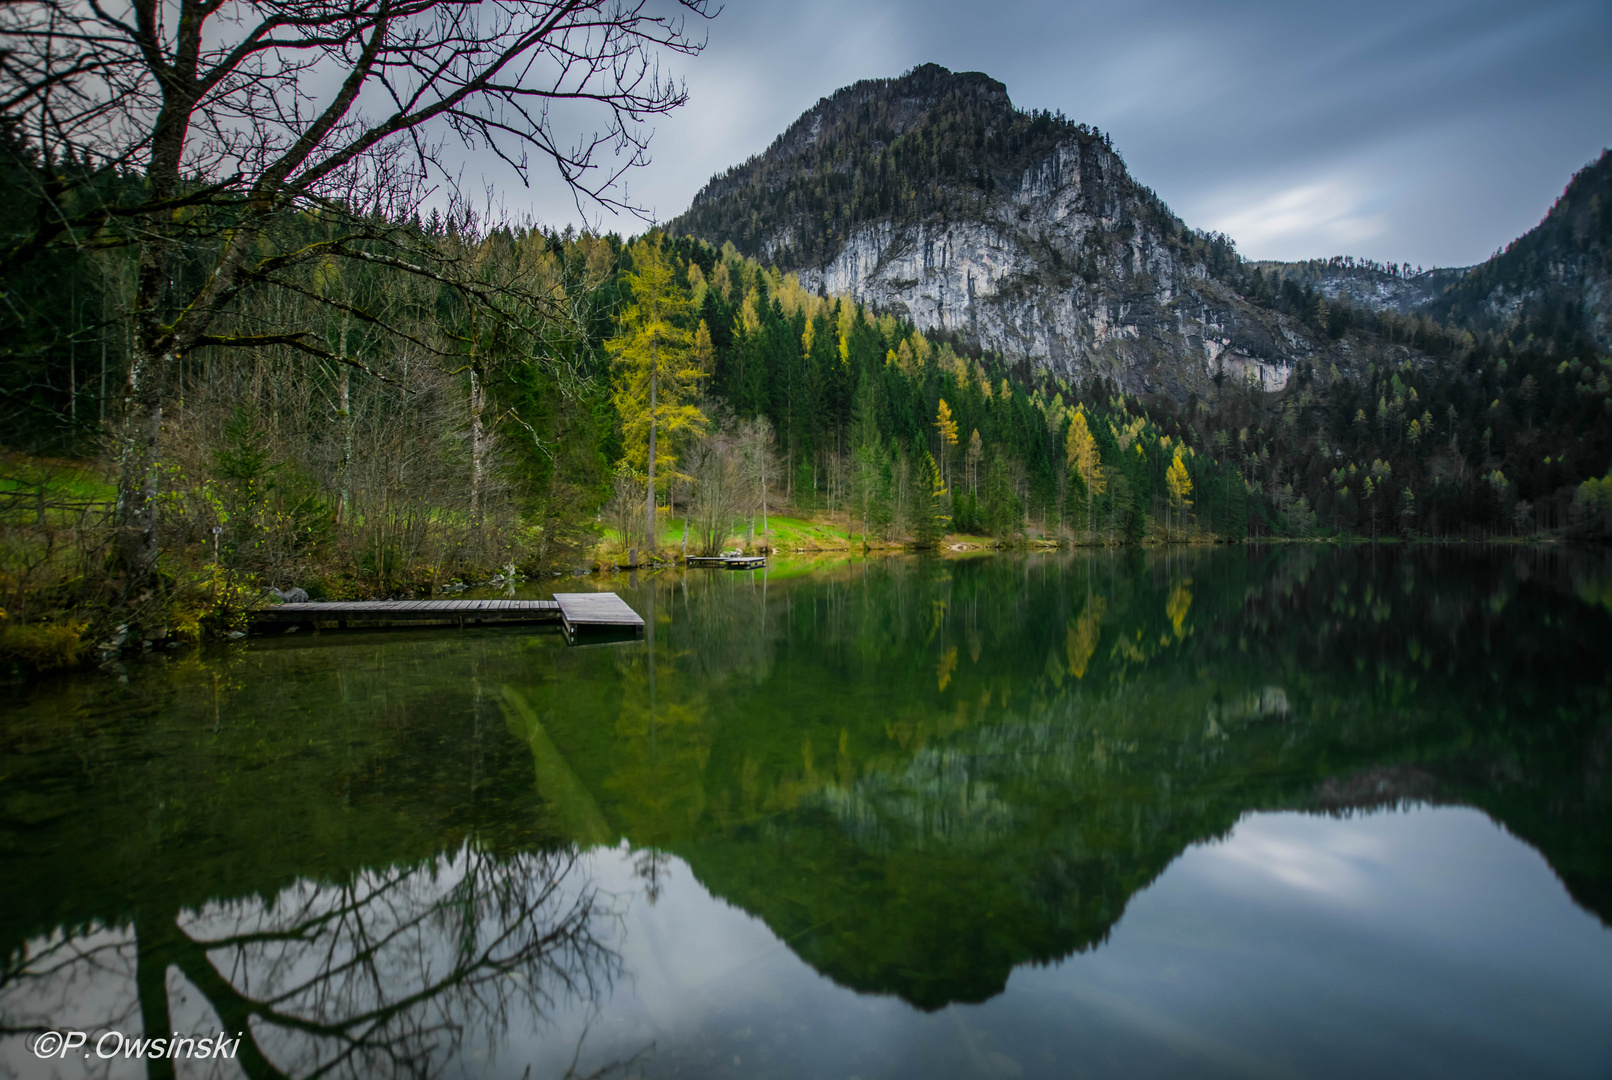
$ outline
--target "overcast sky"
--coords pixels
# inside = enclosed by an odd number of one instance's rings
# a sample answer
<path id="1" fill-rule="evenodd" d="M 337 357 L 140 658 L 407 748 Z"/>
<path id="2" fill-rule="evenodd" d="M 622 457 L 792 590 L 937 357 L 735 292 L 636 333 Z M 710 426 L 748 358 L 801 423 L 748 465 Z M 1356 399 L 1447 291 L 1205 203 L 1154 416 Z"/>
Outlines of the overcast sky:
<path id="1" fill-rule="evenodd" d="M 692 94 L 687 108 L 657 124 L 651 165 L 632 177 L 628 194 L 663 220 L 679 214 L 711 175 L 763 150 L 792 120 L 822 97 L 859 79 L 895 76 L 924 61 L 986 73 L 1005 83 L 1016 107 L 1055 110 L 1108 131 L 1136 179 L 1156 189 L 1189 225 L 1228 232 L 1247 257 L 1289 259 L 1346 254 L 1429 266 L 1474 264 L 1537 223 L 1573 173 L 1612 144 L 1612 1 L 1488 2 L 1484 0 L 1366 0 L 1362 2 L 1146 0 L 1132 4 L 1007 0 L 733 0 L 708 27 L 709 47 L 698 58 L 668 58 Z M 556 191 L 514 189 L 497 180 L 509 211 L 531 210 L 548 223 L 580 222 L 576 209 Z M 638 233 L 641 224 L 605 218 L 605 226 Z"/>

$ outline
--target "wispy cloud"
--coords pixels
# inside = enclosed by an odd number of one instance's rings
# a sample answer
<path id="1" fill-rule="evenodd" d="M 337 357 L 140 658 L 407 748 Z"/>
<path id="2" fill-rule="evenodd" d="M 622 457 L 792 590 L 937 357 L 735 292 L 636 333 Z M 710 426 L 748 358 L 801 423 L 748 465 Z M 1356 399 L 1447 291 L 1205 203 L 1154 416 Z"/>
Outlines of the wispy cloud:
<path id="1" fill-rule="evenodd" d="M 1319 823 L 1292 815 L 1275 814 L 1246 817 L 1228 840 L 1207 847 L 1199 854 L 1207 871 L 1235 887 L 1268 890 L 1272 885 L 1317 895 L 1334 904 L 1360 904 L 1381 899 L 1381 879 L 1393 866 L 1392 830 L 1334 822 Z"/>
<path id="2" fill-rule="evenodd" d="M 1021 108 L 1057 109 L 1109 132 L 1138 180 L 1155 190 L 1190 224 L 1234 235 L 1245 254 L 1285 259 L 1347 254 L 1433 265 L 1464 265 L 1480 260 L 1534 224 L 1573 171 L 1593 159 L 1611 137 L 1612 7 L 1604 0 L 1427 0 L 1363 0 L 1344 6 L 1313 0 L 1229 0 L 1209 6 L 1181 0 L 1141 0 L 1120 6 L 1091 0 L 861 0 L 750 0 L 729 6 L 709 27 L 711 48 L 699 58 L 667 57 L 668 70 L 687 78 L 691 105 L 655 124 L 654 164 L 631 179 L 631 195 L 663 220 L 681 212 L 706 179 L 758 152 L 818 98 L 859 79 L 894 75 L 929 59 L 957 70 L 982 70 L 1003 81 Z M 533 212 L 556 224 L 576 217 L 568 196 L 540 179 L 528 197 Z M 497 166 L 473 151 L 464 156 L 467 170 Z M 607 225 L 633 232 L 643 223 L 604 215 Z"/>
<path id="3" fill-rule="evenodd" d="M 1389 230 L 1389 218 L 1372 205 L 1372 190 L 1358 180 L 1334 177 L 1306 181 L 1271 192 L 1255 193 L 1243 191 L 1222 194 L 1207 201 L 1206 227 L 1233 237 L 1243 255 L 1255 258 L 1297 259 L 1321 255 L 1356 253 L 1352 249 L 1370 244 Z"/>

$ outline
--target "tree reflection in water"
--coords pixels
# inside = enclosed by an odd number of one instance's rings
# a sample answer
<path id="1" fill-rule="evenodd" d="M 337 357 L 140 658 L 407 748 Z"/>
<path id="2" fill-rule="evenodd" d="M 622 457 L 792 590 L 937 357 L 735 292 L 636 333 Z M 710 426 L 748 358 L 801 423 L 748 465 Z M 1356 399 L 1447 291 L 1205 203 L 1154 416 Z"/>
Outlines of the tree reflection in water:
<path id="1" fill-rule="evenodd" d="M 209 1035 L 242 1032 L 237 1061 L 251 1077 L 432 1077 L 465 1055 L 489 1061 L 512 1022 L 536 1022 L 564 1005 L 593 1006 L 606 997 L 622 965 L 610 942 L 621 912 L 595 889 L 573 851 L 494 856 L 467 845 L 457 852 L 420 865 L 361 872 L 340 885 L 301 880 L 268 900 L 250 897 L 209 904 L 199 911 L 142 910 L 130 926 L 93 928 L 34 942 L 6 965 L 0 999 L 12 1066 L 23 1064 L 17 1035 L 45 1028 Z M 147 1061 L 148 1077 L 174 1076 L 173 1061 Z M 201 995 L 202 1009 L 190 1003 L 186 984 Z M 188 1062 L 182 1072 L 191 1076 L 202 1062 Z"/>

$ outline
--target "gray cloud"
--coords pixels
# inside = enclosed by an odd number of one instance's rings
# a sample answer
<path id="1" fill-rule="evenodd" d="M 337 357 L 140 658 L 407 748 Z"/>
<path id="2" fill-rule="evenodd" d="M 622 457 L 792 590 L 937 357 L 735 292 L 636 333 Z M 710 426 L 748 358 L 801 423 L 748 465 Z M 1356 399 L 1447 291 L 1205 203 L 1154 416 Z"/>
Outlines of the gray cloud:
<path id="1" fill-rule="evenodd" d="M 1184 0 L 1144 0 L 1131 4 L 890 0 L 795 3 L 737 1 L 709 26 L 710 46 L 701 57 L 668 62 L 690 87 L 690 106 L 657 125 L 653 164 L 632 178 L 628 193 L 662 220 L 679 213 L 709 176 L 762 150 L 787 124 L 821 97 L 861 78 L 891 76 L 931 59 L 955 70 L 981 70 L 1004 82 L 1018 107 L 1052 109 L 1108 130 L 1136 177 L 1159 192 L 1192 226 L 1226 230 L 1251 257 L 1289 258 L 1349 254 L 1430 266 L 1476 263 L 1538 221 L 1570 176 L 1612 142 L 1612 10 L 1605 0 L 1511 3 L 1480 0 L 1189 3 Z M 520 190 L 493 173 L 508 209 L 557 223 L 579 220 L 574 206 L 550 185 Z M 630 233 L 642 227 L 631 219 L 604 219 L 604 225 Z"/>

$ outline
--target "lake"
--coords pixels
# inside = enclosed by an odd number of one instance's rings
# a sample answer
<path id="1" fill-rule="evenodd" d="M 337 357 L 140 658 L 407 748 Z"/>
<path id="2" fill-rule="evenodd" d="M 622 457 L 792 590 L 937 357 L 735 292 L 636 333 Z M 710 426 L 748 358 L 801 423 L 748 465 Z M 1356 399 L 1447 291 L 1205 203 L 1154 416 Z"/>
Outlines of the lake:
<path id="1" fill-rule="evenodd" d="M 142 659 L 115 673 L 11 687 L 0 713 L 2 936 L 0 1068 L 20 1076 L 863 1077 L 1607 1077 L 1612 1067 L 1612 557 L 1600 549 L 1298 546 L 776 563 L 764 573 L 698 570 L 608 581 L 649 623 L 642 641 L 571 647 L 551 628 L 308 632 Z M 80 1057 L 104 1032 L 227 1034 L 237 1045 L 228 1061 Z M 39 1028 L 89 1032 L 87 1048 L 41 1061 L 30 1050 Z"/>

